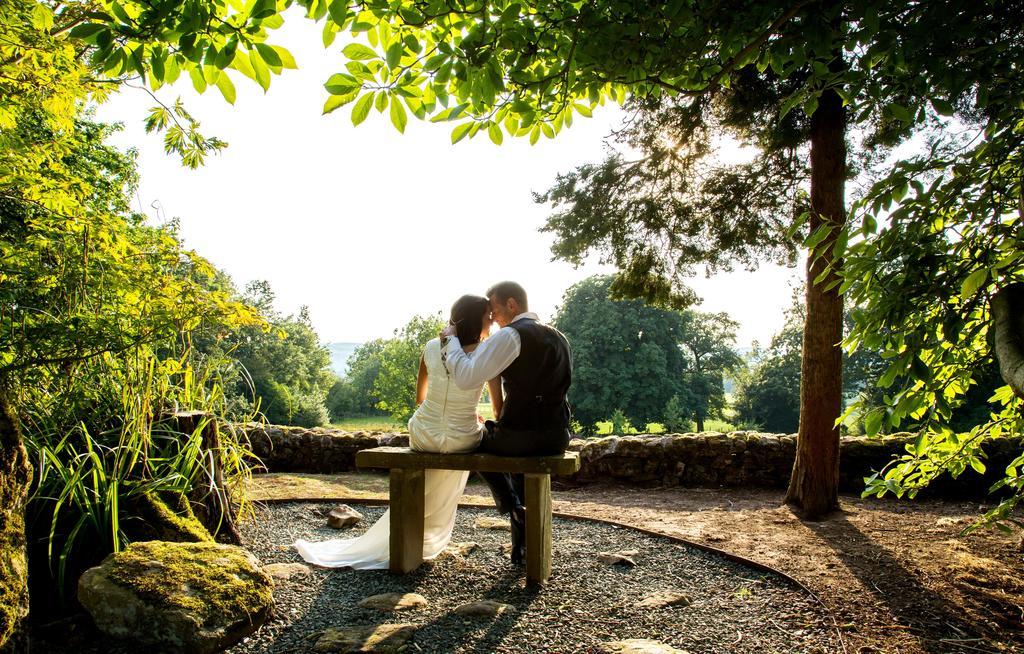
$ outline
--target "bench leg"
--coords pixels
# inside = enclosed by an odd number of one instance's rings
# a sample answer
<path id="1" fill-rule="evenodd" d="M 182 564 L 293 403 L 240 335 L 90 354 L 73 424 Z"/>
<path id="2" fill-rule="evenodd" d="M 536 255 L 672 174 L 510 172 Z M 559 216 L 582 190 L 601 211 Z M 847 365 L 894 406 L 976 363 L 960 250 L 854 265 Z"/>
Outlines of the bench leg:
<path id="1" fill-rule="evenodd" d="M 525 474 L 526 512 L 526 540 L 527 582 L 533 584 L 543 584 L 550 577 L 552 560 L 551 537 L 551 524 L 552 516 L 550 474 Z"/>
<path id="2" fill-rule="evenodd" d="M 390 543 L 389 566 L 391 573 L 405 573 L 417 569 L 423 560 L 424 510 L 424 470 L 390 469 Z"/>

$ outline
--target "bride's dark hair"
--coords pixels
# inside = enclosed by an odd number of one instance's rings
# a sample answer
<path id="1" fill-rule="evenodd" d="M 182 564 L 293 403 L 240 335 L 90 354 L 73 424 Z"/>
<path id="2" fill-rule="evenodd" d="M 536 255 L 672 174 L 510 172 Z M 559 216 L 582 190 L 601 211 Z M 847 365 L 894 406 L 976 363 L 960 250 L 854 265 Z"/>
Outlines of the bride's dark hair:
<path id="1" fill-rule="evenodd" d="M 484 297 L 473 295 L 463 295 L 451 307 L 450 322 L 456 326 L 456 334 L 462 347 L 479 342 L 483 324 L 483 317 L 485 309 L 489 306 L 489 300 Z"/>

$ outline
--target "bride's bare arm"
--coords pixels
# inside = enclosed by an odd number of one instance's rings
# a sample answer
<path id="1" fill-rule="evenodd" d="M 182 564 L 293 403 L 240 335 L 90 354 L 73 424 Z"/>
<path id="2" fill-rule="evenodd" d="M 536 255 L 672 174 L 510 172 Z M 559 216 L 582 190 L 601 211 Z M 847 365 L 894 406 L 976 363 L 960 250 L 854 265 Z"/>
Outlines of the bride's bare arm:
<path id="1" fill-rule="evenodd" d="M 500 377 L 496 377 L 488 382 L 489 395 L 494 415 L 495 422 L 499 419 L 503 405 L 503 400 L 501 380 Z"/>
<path id="2" fill-rule="evenodd" d="M 427 388 L 427 371 L 423 357 L 421 356 L 417 378 L 416 389 L 416 404 L 417 406 L 423 402 L 426 396 Z"/>

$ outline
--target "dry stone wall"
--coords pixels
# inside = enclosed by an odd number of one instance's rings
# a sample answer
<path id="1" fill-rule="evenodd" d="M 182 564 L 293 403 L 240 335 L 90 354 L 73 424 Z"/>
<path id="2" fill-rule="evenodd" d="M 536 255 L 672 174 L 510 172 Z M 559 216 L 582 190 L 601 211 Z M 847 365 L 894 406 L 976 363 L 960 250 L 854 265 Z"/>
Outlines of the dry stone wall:
<path id="1" fill-rule="evenodd" d="M 614 436 L 572 440 L 569 449 L 580 453 L 581 469 L 571 480 L 581 483 L 608 480 L 650 486 L 783 488 L 787 485 L 795 455 L 796 435 L 749 432 L 718 433 L 700 433 Z M 248 432 L 253 451 L 270 472 L 333 473 L 354 470 L 355 452 L 373 447 L 408 445 L 408 435 L 392 432 L 351 432 L 321 428 L 311 429 L 253 424 L 238 426 Z M 885 438 L 873 439 L 847 437 L 841 438 L 840 487 L 844 492 L 858 493 L 863 489 L 863 478 L 906 451 L 906 446 L 913 443 L 913 434 L 896 434 Z M 955 481 L 945 476 L 932 484 L 926 494 L 948 497 L 982 497 L 1001 475 L 1007 464 L 1024 449 L 1024 439 L 1005 439 L 987 445 L 987 473 L 982 477 L 969 469 Z"/>

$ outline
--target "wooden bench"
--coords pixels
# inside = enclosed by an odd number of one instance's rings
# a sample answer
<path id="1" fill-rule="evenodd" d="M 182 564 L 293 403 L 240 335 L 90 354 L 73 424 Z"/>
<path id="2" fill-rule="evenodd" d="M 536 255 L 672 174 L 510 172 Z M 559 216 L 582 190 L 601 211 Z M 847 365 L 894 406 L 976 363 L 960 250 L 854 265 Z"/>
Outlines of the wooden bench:
<path id="1" fill-rule="evenodd" d="M 543 583 L 549 578 L 551 570 L 551 474 L 572 474 L 579 470 L 578 453 L 570 452 L 557 456 L 539 457 L 505 457 L 482 454 L 447 454 L 416 452 L 404 447 L 380 447 L 356 452 L 357 467 L 390 469 L 390 571 L 400 573 L 413 571 L 421 564 L 424 524 L 424 470 L 429 469 L 511 473 L 523 473 L 525 477 L 527 578 L 530 583 Z"/>

